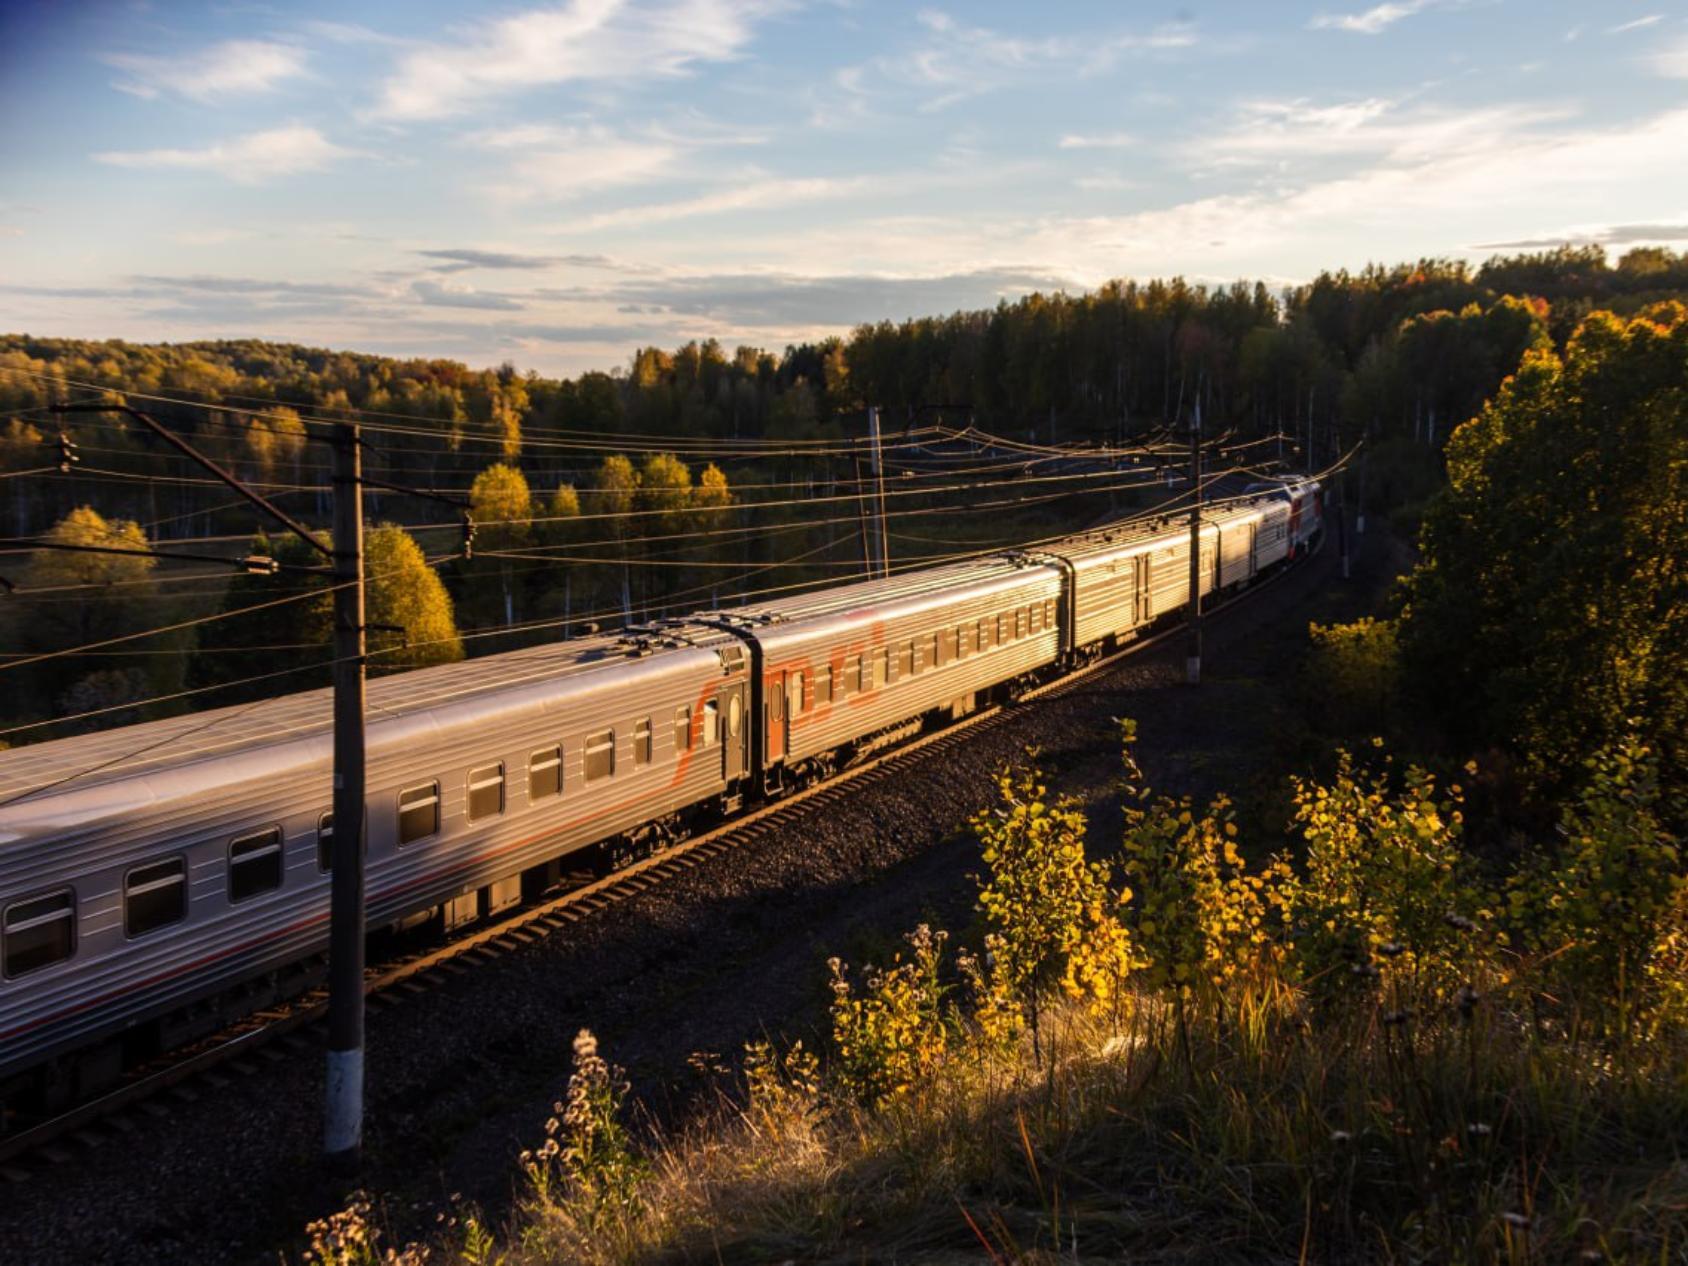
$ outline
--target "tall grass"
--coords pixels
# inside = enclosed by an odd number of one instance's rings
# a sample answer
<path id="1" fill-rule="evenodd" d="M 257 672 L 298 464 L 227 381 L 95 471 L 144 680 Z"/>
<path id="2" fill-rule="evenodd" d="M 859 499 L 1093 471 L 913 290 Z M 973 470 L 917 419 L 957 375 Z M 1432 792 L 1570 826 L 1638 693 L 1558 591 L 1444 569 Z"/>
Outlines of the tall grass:
<path id="1" fill-rule="evenodd" d="M 1635 746 L 1592 762 L 1589 789 L 1563 816 L 1561 846 L 1493 892 L 1460 858 L 1458 794 L 1417 771 L 1361 770 L 1344 758 L 1331 785 L 1298 785 L 1299 854 L 1247 871 L 1221 800 L 1207 810 L 1153 795 L 1129 759 L 1125 837 L 1117 869 L 1087 863 L 1072 850 L 1084 824 L 1069 805 L 1049 803 L 1035 774 L 1004 774 L 1001 807 L 977 820 L 991 870 L 981 885 L 982 953 L 946 956 L 944 936 L 922 927 L 890 966 L 856 975 L 834 965 L 835 1050 L 826 1066 L 802 1048 L 751 1047 L 738 1078 L 687 1128 L 638 1140 L 620 1126 L 625 1086 L 588 1039 L 578 1043 L 567 1108 L 525 1163 L 527 1197 L 496 1234 L 472 1218 L 431 1247 L 437 1258 L 485 1263 L 820 1262 L 1656 1262 L 1688 1260 L 1688 1039 L 1674 982 L 1683 909 L 1674 843 L 1653 820 L 1648 755 Z M 321 1261 L 377 1261 L 374 1232 L 365 1229 L 347 1254 L 317 1253 Z"/>

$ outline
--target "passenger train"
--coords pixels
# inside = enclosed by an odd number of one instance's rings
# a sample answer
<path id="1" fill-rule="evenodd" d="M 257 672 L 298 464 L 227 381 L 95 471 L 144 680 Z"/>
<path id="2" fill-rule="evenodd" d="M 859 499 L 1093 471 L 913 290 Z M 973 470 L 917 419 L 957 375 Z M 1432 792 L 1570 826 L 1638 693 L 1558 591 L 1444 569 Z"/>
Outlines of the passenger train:
<path id="1" fill-rule="evenodd" d="M 1178 521 L 1108 527 L 1048 544 L 378 679 L 368 686 L 366 848 L 368 916 L 371 929 L 431 922 L 446 930 L 498 914 L 556 882 L 563 858 L 589 848 L 610 859 L 664 844 L 751 801 L 778 796 L 940 719 L 953 718 L 1130 639 L 1188 601 L 1190 530 Z M 0 752 L 0 1101 L 37 1110 L 101 1089 L 138 1058 L 178 1046 L 321 976 L 329 935 L 332 746 L 330 692 L 319 690 Z M 1304 550 L 1323 528 L 1319 484 L 1294 478 L 1209 512 L 1201 529 L 1201 591 L 1231 589 Z"/>

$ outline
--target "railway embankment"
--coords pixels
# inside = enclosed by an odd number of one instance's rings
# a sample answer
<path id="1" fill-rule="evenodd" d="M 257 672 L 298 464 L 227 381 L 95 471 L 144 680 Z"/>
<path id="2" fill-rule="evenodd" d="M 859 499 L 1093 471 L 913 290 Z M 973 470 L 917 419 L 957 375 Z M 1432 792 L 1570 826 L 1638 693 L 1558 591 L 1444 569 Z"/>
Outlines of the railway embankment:
<path id="1" fill-rule="evenodd" d="M 1035 746 L 1056 790 L 1080 797 L 1099 842 L 1118 830 L 1115 784 L 1120 769 L 1116 717 L 1138 719 L 1141 760 L 1158 788 L 1201 795 L 1265 786 L 1280 776 L 1299 721 L 1296 674 L 1309 620 L 1348 619 L 1372 609 L 1405 560 L 1398 543 L 1374 531 L 1358 552 L 1352 580 L 1340 580 L 1333 547 L 1209 624 L 1204 686 L 1183 686 L 1183 645 L 1176 638 L 1093 676 L 1076 689 L 1020 707 L 959 750 L 946 747 L 894 779 L 884 779 L 548 935 L 534 937 L 485 965 L 462 964 L 436 986 L 393 991 L 371 1011 L 369 1027 L 369 1129 L 365 1180 L 391 1238 L 404 1243 L 471 1202 L 496 1221 L 518 1195 L 520 1151 L 535 1146 L 568 1077 L 571 1039 L 589 1027 L 627 1072 L 640 1113 L 668 1123 L 684 1117 L 749 1040 L 775 1035 L 811 1046 L 825 1025 L 826 958 L 878 958 L 918 921 L 964 928 L 971 917 L 979 852 L 965 825 L 994 796 L 994 771 Z M 300 1227 L 341 1204 L 318 1164 L 321 1058 L 307 1040 L 238 1070 L 189 1086 L 75 1150 L 49 1173 L 9 1186 L 0 1214 L 5 1259 L 33 1262 L 271 1260 L 276 1249 L 298 1250 Z"/>

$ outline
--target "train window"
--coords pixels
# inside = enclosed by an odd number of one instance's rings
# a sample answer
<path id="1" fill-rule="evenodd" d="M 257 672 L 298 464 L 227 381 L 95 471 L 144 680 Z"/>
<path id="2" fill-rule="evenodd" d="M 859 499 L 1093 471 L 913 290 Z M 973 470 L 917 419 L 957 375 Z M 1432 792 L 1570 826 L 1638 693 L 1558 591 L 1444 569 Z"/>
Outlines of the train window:
<path id="1" fill-rule="evenodd" d="M 833 682 L 831 666 L 824 666 L 815 670 L 814 679 L 814 699 L 817 704 L 830 704 L 833 696 Z"/>
<path id="2" fill-rule="evenodd" d="M 841 684 L 843 693 L 860 693 L 869 687 L 863 678 L 863 658 L 860 654 L 847 657 L 845 662 L 843 676 Z"/>
<path id="3" fill-rule="evenodd" d="M 898 672 L 899 678 L 909 677 L 915 674 L 916 670 L 915 645 L 912 640 L 903 644 L 899 651 Z"/>
<path id="4" fill-rule="evenodd" d="M 1044 624 L 1046 629 L 1053 630 L 1056 626 L 1056 604 L 1054 599 L 1046 599 L 1044 603 Z"/>
<path id="5" fill-rule="evenodd" d="M 709 700 L 704 703 L 702 722 L 701 744 L 705 749 L 715 746 L 719 738 L 719 706 L 717 700 Z"/>
<path id="6" fill-rule="evenodd" d="M 1014 613 L 1014 636 L 1017 640 L 1026 636 L 1027 630 L 1028 612 L 1023 608 L 1017 608 Z"/>
<path id="7" fill-rule="evenodd" d="M 954 628 L 942 630 L 939 635 L 939 662 L 946 664 L 958 658 L 958 631 Z"/>
<path id="8" fill-rule="evenodd" d="M 123 890 L 125 933 L 130 937 L 138 937 L 182 920 L 185 916 L 187 900 L 186 867 L 183 859 L 178 857 L 135 869 L 126 875 Z"/>
<path id="9" fill-rule="evenodd" d="M 958 627 L 955 634 L 956 644 L 957 658 L 966 658 L 970 652 L 970 646 L 972 630 L 970 625 L 963 625 Z"/>
<path id="10" fill-rule="evenodd" d="M 533 801 L 559 795 L 562 790 L 562 749 L 560 744 L 532 753 L 529 760 L 529 801 Z"/>
<path id="11" fill-rule="evenodd" d="M 944 661 L 941 657 L 941 646 L 939 634 L 935 632 L 926 637 L 922 648 L 925 664 L 930 667 L 940 667 Z"/>
<path id="12" fill-rule="evenodd" d="M 1012 617 L 1005 612 L 997 617 L 997 629 L 996 640 L 999 644 L 1008 642 L 1012 637 Z"/>
<path id="13" fill-rule="evenodd" d="M 646 716 L 635 723 L 633 746 L 634 765 L 637 767 L 649 764 L 652 759 L 652 719 Z"/>
<path id="14" fill-rule="evenodd" d="M 505 766 L 501 763 L 470 770 L 467 783 L 468 818 L 471 822 L 502 815 L 505 807 Z"/>
<path id="15" fill-rule="evenodd" d="M 68 889 L 18 902 L 5 908 L 3 918 L 3 936 L 0 940 L 0 965 L 6 978 L 16 978 L 69 958 L 74 951 L 76 928 L 74 895 Z"/>
<path id="16" fill-rule="evenodd" d="M 979 651 L 984 651 L 990 647 L 992 640 L 993 622 L 991 618 L 986 617 L 979 620 L 977 624 L 977 641 L 976 646 Z"/>
<path id="17" fill-rule="evenodd" d="M 871 677 L 868 687 L 870 689 L 882 687 L 888 683 L 890 671 L 890 651 L 888 647 L 881 647 L 876 651 L 871 672 Z"/>
<path id="18" fill-rule="evenodd" d="M 440 827 L 440 785 L 435 781 L 402 790 L 398 798 L 398 842 L 401 846 L 437 833 Z"/>
<path id="19" fill-rule="evenodd" d="M 229 845 L 228 868 L 228 894 L 231 902 L 239 902 L 281 886 L 283 874 L 282 830 L 278 827 L 272 828 L 237 838 Z"/>
<path id="20" fill-rule="evenodd" d="M 612 728 L 588 735 L 585 746 L 585 778 L 589 782 L 613 775 L 615 768 L 615 735 Z"/>
<path id="21" fill-rule="evenodd" d="M 1041 603 L 1032 603 L 1028 610 L 1029 621 L 1028 626 L 1029 633 L 1036 635 L 1043 627 L 1042 623 L 1043 611 Z"/>
<path id="22" fill-rule="evenodd" d="M 691 710 L 689 706 L 684 706 L 676 709 L 675 716 L 675 733 L 674 738 L 676 754 L 682 753 L 690 750 L 691 744 Z"/>
<path id="23" fill-rule="evenodd" d="M 801 671 L 793 671 L 788 678 L 789 714 L 794 717 L 809 708 L 813 701 L 807 697 L 805 690 L 805 674 Z"/>

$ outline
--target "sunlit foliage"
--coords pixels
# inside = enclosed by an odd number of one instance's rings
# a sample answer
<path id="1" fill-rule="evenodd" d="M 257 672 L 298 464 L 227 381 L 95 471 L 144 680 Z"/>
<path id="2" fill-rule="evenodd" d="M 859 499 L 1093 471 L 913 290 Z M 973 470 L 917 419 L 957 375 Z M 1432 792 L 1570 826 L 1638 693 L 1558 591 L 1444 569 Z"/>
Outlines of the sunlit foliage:
<path id="1" fill-rule="evenodd" d="M 1688 308 L 1666 303 L 1627 321 L 1606 313 L 1595 313 L 1580 325 L 1563 355 L 1534 350 L 1489 406 L 1454 433 L 1448 447 L 1449 490 L 1436 501 L 1423 527 L 1423 562 L 1411 577 L 1400 633 L 1405 666 L 1420 699 L 1439 711 L 1466 745 L 1493 744 L 1513 751 L 1544 788 L 1563 787 L 1573 779 L 1582 753 L 1610 743 L 1635 719 L 1640 737 L 1657 755 L 1665 785 L 1676 794 L 1688 785 Z"/>

